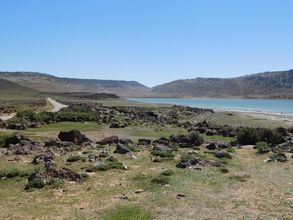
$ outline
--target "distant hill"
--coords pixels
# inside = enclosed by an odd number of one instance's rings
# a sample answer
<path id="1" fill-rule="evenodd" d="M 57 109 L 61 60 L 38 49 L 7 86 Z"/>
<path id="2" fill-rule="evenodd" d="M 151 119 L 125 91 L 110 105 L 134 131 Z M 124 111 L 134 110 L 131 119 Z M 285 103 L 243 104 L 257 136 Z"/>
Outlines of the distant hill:
<path id="1" fill-rule="evenodd" d="M 179 80 L 153 87 L 151 91 L 153 97 L 215 97 L 260 98 L 293 98 L 293 70 L 288 70 L 290 71 L 267 72 L 232 78 L 198 78 L 182 80 Z"/>
<path id="2" fill-rule="evenodd" d="M 35 90 L 28 88 L 12 82 L 4 79 L 0 79 L 0 97 L 7 96 L 17 96 L 15 97 L 24 96 L 35 96 L 39 94 L 39 92 Z"/>
<path id="3" fill-rule="evenodd" d="M 12 82 L 11 88 L 15 88 L 16 85 L 23 86 L 14 91 L 19 91 L 22 87 L 27 92 L 29 87 L 33 92 L 39 91 L 43 93 L 110 93 L 125 97 L 212 97 L 235 98 L 288 98 L 293 99 L 293 70 L 287 71 L 267 72 L 232 78 L 198 78 L 182 80 L 178 80 L 149 88 L 135 81 L 108 80 L 86 79 L 64 78 L 57 77 L 47 74 L 31 72 L 0 72 L 0 79 Z M 6 90 L 10 88 L 6 82 Z"/>
<path id="4" fill-rule="evenodd" d="M 68 92 L 105 93 L 113 93 L 122 96 L 143 96 L 149 92 L 149 88 L 137 82 L 133 81 L 104 80 L 88 79 L 61 78 L 46 74 L 33 72 L 0 72 L 0 78 L 11 81 L 20 85 L 24 86 L 43 92 L 65 93 Z"/>

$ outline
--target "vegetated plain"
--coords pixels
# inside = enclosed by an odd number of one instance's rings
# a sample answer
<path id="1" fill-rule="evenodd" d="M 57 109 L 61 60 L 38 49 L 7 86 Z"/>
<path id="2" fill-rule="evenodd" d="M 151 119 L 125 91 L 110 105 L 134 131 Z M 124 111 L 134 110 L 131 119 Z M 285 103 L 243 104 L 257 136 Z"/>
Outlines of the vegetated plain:
<path id="1" fill-rule="evenodd" d="M 56 96 L 56 100 L 69 106 L 55 113 L 47 112 L 46 103 L 42 106 L 26 103 L 24 107 L 14 109 L 17 113 L 17 117 L 0 123 L 3 128 L 0 132 L 0 219 L 293 219 L 293 193 L 292 126 L 288 121 L 264 119 L 240 114 L 177 106 L 153 105 L 130 103 L 122 99 L 105 99 L 101 100 L 72 97 Z"/>

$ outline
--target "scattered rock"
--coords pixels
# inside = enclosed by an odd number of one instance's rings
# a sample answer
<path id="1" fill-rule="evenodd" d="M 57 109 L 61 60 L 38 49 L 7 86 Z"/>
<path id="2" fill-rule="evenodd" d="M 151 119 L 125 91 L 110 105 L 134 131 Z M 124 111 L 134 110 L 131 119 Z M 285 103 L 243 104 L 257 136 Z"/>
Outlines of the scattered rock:
<path id="1" fill-rule="evenodd" d="M 232 159 L 231 153 L 230 155 L 228 152 L 220 151 L 216 151 L 215 153 L 214 151 L 214 156 L 218 158 L 225 158 Z"/>
<path id="2" fill-rule="evenodd" d="M 121 138 L 120 140 L 119 138 L 119 143 L 126 145 L 133 144 L 133 141 L 131 139 L 125 138 Z"/>
<path id="3" fill-rule="evenodd" d="M 35 156 L 32 162 L 33 164 L 48 163 L 52 162 L 55 158 L 55 157 L 54 153 L 50 151 L 46 151 L 46 152 Z"/>
<path id="4" fill-rule="evenodd" d="M 124 194 L 123 194 L 119 196 L 119 199 L 122 200 L 128 200 L 128 197 Z"/>
<path id="5" fill-rule="evenodd" d="M 81 131 L 76 130 L 72 130 L 68 132 L 63 132 L 61 131 L 58 136 L 58 138 L 62 141 L 68 141 L 76 144 L 80 144 L 79 145 L 85 142 L 90 142 L 90 140 L 84 135 L 79 132 Z"/>
<path id="6" fill-rule="evenodd" d="M 106 144 L 110 145 L 112 144 L 116 144 L 120 141 L 119 140 L 118 136 L 112 136 L 105 138 L 98 142 L 96 143 L 102 145 L 108 145 Z"/>
<path id="7" fill-rule="evenodd" d="M 132 151 L 127 148 L 127 147 L 120 143 L 119 142 L 116 146 L 116 148 L 114 152 L 115 153 L 123 154 L 132 153 Z"/>
<path id="8" fill-rule="evenodd" d="M 183 194 L 181 194 L 180 193 L 176 195 L 177 200 L 178 199 L 185 198 L 187 196 Z"/>
<path id="9" fill-rule="evenodd" d="M 147 146 L 145 145 L 150 145 L 152 141 L 149 139 L 139 139 L 138 141 L 138 145 L 142 145 Z"/>
<path id="10" fill-rule="evenodd" d="M 140 189 L 139 189 L 134 192 L 137 194 L 139 194 L 144 192 L 144 190 Z"/>

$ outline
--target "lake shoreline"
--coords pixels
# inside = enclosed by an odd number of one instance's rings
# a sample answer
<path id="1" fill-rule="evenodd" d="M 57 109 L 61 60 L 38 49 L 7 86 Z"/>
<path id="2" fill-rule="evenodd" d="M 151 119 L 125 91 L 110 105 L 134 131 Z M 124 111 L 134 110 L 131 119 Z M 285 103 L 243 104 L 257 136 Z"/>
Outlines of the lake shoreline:
<path id="1" fill-rule="evenodd" d="M 293 118 L 293 100 L 269 99 L 224 99 L 222 98 L 218 99 L 210 98 L 206 99 L 202 98 L 178 98 L 174 99 L 166 98 L 127 98 L 128 101 L 131 101 L 156 105 L 179 105 L 199 108 L 212 109 L 218 112 L 232 112 L 248 114 L 256 115 L 260 115 L 273 116 L 283 118 Z"/>

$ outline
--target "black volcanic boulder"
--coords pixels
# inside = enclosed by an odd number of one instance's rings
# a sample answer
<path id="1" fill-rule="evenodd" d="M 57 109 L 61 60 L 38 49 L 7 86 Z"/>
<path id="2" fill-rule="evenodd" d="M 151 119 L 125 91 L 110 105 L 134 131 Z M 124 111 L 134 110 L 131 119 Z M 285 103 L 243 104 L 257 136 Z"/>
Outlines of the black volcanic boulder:
<path id="1" fill-rule="evenodd" d="M 39 164 L 43 162 L 46 163 L 50 163 L 54 160 L 55 156 L 53 152 L 49 151 L 46 151 L 46 152 L 35 156 L 32 162 L 34 164 Z"/>
<path id="2" fill-rule="evenodd" d="M 132 153 L 132 151 L 127 148 L 127 147 L 120 143 L 119 142 L 116 146 L 116 148 L 114 152 L 115 153 L 123 154 Z"/>
<path id="3" fill-rule="evenodd" d="M 7 146 L 12 145 L 20 144 L 23 139 L 24 141 L 24 139 L 23 135 L 19 134 L 15 134 L 5 139 L 5 147 L 9 147 Z"/>
<path id="4" fill-rule="evenodd" d="M 226 143 L 221 141 L 213 141 L 209 142 L 203 146 L 209 150 L 224 149 L 229 147 L 230 146 Z"/>
<path id="5" fill-rule="evenodd" d="M 133 141 L 131 139 L 125 138 L 121 138 L 120 140 L 119 138 L 119 143 L 126 145 L 133 144 Z"/>
<path id="6" fill-rule="evenodd" d="M 65 132 L 61 131 L 58 136 L 58 138 L 62 141 L 68 141 L 76 144 L 80 144 L 79 145 L 85 142 L 90 142 L 90 140 L 84 135 L 79 132 L 81 131 L 76 130 L 72 130 L 68 132 Z"/>
<path id="7" fill-rule="evenodd" d="M 152 141 L 149 139 L 139 139 L 138 141 L 138 145 L 150 145 Z"/>
<path id="8" fill-rule="evenodd" d="M 98 144 L 105 145 L 110 144 L 108 145 L 112 144 L 116 144 L 120 141 L 119 140 L 118 136 L 111 136 L 106 138 L 105 138 L 98 142 L 96 143 Z"/>
<path id="9" fill-rule="evenodd" d="M 26 138 L 20 134 L 15 134 L 5 139 L 5 147 L 7 148 L 8 152 L 12 152 L 13 154 L 20 155 L 27 155 L 31 153 L 31 151 L 37 150 L 39 145 L 39 143 Z"/>
<path id="10" fill-rule="evenodd" d="M 200 157 L 201 156 L 196 153 L 191 153 L 185 153 L 181 156 L 181 160 L 180 161 L 176 166 L 178 168 L 183 168 L 181 169 L 188 168 L 194 166 L 218 166 L 218 165 L 215 161 L 211 160 L 207 160 Z"/>
<path id="11" fill-rule="evenodd" d="M 60 170 L 52 169 L 47 169 L 45 173 L 47 175 L 51 177 L 52 178 L 65 179 L 71 181 L 78 181 L 82 179 L 81 175 L 67 168 L 64 168 Z"/>

